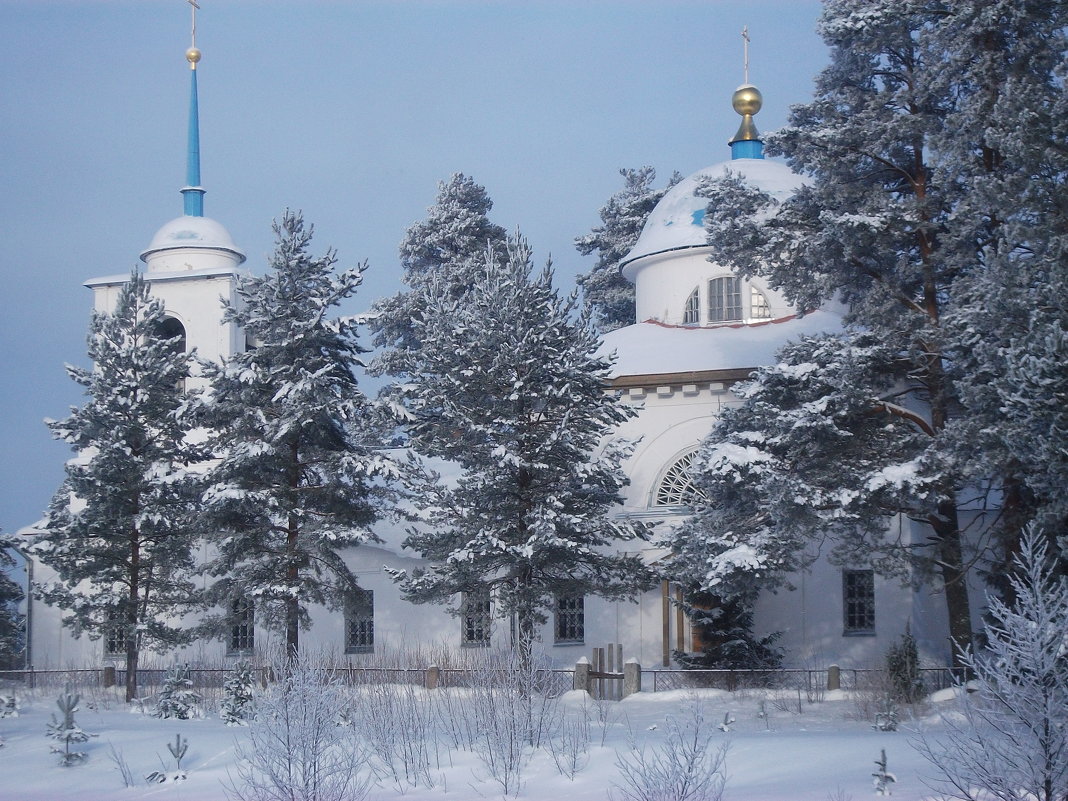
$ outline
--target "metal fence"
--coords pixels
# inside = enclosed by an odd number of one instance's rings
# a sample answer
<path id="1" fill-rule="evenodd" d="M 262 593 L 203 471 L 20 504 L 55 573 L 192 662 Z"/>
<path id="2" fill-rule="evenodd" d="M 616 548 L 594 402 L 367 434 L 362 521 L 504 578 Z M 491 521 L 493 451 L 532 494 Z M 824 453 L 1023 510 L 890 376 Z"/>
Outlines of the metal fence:
<path id="1" fill-rule="evenodd" d="M 642 671 L 642 686 L 645 691 L 658 692 L 685 689 L 719 689 L 733 692 L 746 689 L 799 689 L 811 694 L 828 690 L 829 669 L 814 669 L 743 670 L 737 669 L 659 669 Z M 457 688 L 514 684 L 504 668 L 443 668 L 436 671 L 436 681 L 430 682 L 426 668 L 339 666 L 325 668 L 336 678 L 347 685 L 382 684 L 401 684 Z M 80 690 L 95 687 L 124 686 L 126 677 L 123 667 L 99 668 L 0 671 L 0 682 L 18 684 L 28 689 L 60 690 L 69 685 Z M 529 682 L 536 692 L 553 697 L 574 688 L 574 669 L 537 669 Z M 888 685 L 887 671 L 879 669 L 839 668 L 838 673 L 841 690 L 875 690 Z M 919 678 L 926 693 L 959 685 L 966 678 L 960 669 L 948 667 L 920 668 Z M 229 672 L 228 668 L 190 666 L 190 675 L 195 689 L 208 692 L 221 690 Z M 168 670 L 163 668 L 145 668 L 138 671 L 139 696 L 147 697 L 156 693 L 162 686 Z M 256 668 L 256 674 L 264 684 L 271 679 L 269 669 Z M 602 688 L 597 697 L 621 697 Z M 602 674 L 611 678 L 621 678 L 622 674 Z"/>

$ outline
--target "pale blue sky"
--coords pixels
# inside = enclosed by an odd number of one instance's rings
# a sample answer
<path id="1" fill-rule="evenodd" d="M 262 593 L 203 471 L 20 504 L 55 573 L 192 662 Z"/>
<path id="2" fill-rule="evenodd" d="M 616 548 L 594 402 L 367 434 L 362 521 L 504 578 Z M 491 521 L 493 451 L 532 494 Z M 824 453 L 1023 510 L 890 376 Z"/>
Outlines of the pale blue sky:
<path id="1" fill-rule="evenodd" d="M 575 252 L 572 241 L 596 224 L 599 206 L 622 184 L 617 169 L 652 164 L 664 180 L 676 169 L 686 174 L 729 157 L 726 143 L 739 125 L 729 97 L 742 78 L 741 28 L 748 24 L 752 38 L 750 78 L 765 94 L 760 130 L 782 126 L 789 104 L 808 101 L 813 77 L 827 59 L 814 29 L 820 6 L 816 0 L 661 0 L 544 2 L 540 0 L 199 0 L 198 29 L 202 167 L 206 215 L 221 221 L 248 255 L 247 267 L 260 272 L 271 249 L 270 221 L 287 207 L 300 208 L 316 227 L 318 246 L 337 248 L 343 266 L 366 259 L 371 263 L 357 308 L 400 288 L 395 246 L 435 198 L 437 182 L 460 170 L 486 186 L 495 203 L 493 219 L 508 228 L 521 227 L 540 261 L 551 253 L 562 288 L 593 263 Z M 0 113 L 3 232 L 0 262 L 6 289 L 0 326 L 0 526 L 8 532 L 37 520 L 61 478 L 67 447 L 51 440 L 42 418 L 63 416 L 82 396 L 63 371 L 64 362 L 83 363 L 91 298 L 84 279 L 129 271 L 159 226 L 181 213 L 188 83 L 189 6 L 182 0 L 0 0 L 0 45 L 6 61 Z"/>

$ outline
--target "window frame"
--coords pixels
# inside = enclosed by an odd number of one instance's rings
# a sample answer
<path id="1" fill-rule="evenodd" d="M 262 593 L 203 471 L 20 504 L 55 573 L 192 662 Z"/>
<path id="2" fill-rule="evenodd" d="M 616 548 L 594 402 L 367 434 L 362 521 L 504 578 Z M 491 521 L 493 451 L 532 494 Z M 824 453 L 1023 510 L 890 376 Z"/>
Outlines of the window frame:
<path id="1" fill-rule="evenodd" d="M 346 602 L 344 616 L 344 633 L 345 637 L 344 650 L 345 654 L 374 653 L 375 642 L 374 619 L 374 591 L 362 589 L 358 592 L 360 599 L 353 598 Z"/>
<path id="2" fill-rule="evenodd" d="M 662 471 L 654 487 L 650 505 L 655 508 L 691 508 L 699 494 L 690 471 L 698 452 L 698 447 L 679 456 Z"/>
<path id="3" fill-rule="evenodd" d="M 460 614 L 460 641 L 461 647 L 470 648 L 490 647 L 492 636 L 492 605 L 489 593 L 476 593 L 464 592 L 461 597 Z"/>
<path id="4" fill-rule="evenodd" d="M 874 570 L 869 568 L 863 569 L 842 569 L 842 580 L 843 636 L 876 636 L 876 612 Z"/>
<path id="5" fill-rule="evenodd" d="M 693 326 L 700 325 L 701 321 L 701 313 L 700 286 L 694 288 L 685 301 L 683 319 L 683 326 Z"/>
<path id="6" fill-rule="evenodd" d="M 744 320 L 745 310 L 742 299 L 742 282 L 740 277 L 734 276 L 722 276 L 708 280 L 708 320 L 709 324 L 720 323 L 740 322 Z"/>
<path id="7" fill-rule="evenodd" d="M 585 634 L 584 604 L 585 595 L 580 593 L 565 593 L 556 595 L 554 601 L 554 644 L 561 645 L 579 645 L 584 644 Z"/>
<path id="8" fill-rule="evenodd" d="M 127 640 L 125 626 L 124 613 L 119 609 L 112 608 L 108 612 L 108 621 L 102 638 L 105 658 L 113 658 L 125 656 L 127 652 Z"/>
<path id="9" fill-rule="evenodd" d="M 255 648 L 255 605 L 251 600 L 242 597 L 232 599 L 230 606 L 230 623 L 227 641 L 227 655 L 244 655 L 251 654 Z"/>

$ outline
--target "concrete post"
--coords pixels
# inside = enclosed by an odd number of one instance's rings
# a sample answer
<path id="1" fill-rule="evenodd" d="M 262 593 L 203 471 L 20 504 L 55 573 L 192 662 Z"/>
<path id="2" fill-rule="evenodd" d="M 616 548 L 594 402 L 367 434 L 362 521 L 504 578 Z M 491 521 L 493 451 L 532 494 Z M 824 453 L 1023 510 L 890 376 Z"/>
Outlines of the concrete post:
<path id="1" fill-rule="evenodd" d="M 106 665 L 103 669 L 102 684 L 104 688 L 109 688 L 116 685 L 116 669 L 114 665 Z"/>
<path id="2" fill-rule="evenodd" d="M 827 690 L 837 690 L 841 689 L 840 669 L 838 665 L 831 664 L 828 669 L 827 684 Z"/>
<path id="3" fill-rule="evenodd" d="M 573 688 L 579 690 L 591 693 L 592 687 L 592 681 L 591 677 L 592 665 L 586 657 L 582 657 L 575 665 Z"/>
<path id="4" fill-rule="evenodd" d="M 624 663 L 623 668 L 623 697 L 625 698 L 635 693 L 641 692 L 641 666 L 634 658 Z"/>
<path id="5" fill-rule="evenodd" d="M 434 664 L 426 668 L 424 685 L 426 689 L 437 689 L 440 681 L 440 668 Z"/>

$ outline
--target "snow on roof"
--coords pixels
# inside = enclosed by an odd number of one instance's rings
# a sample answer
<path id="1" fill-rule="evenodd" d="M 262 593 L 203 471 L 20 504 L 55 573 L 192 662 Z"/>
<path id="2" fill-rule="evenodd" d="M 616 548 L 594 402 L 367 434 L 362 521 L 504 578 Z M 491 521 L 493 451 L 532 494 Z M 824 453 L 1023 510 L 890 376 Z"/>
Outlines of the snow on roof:
<path id="1" fill-rule="evenodd" d="M 210 218 L 186 215 L 172 220 L 165 224 L 157 231 L 148 247 L 141 255 L 142 261 L 147 261 L 147 257 L 159 251 L 182 248 L 194 248 L 226 251 L 233 254 L 239 258 L 239 263 L 245 260 L 244 254 L 234 243 L 229 233 L 222 224 Z"/>
<path id="2" fill-rule="evenodd" d="M 597 354 L 603 357 L 616 354 L 616 361 L 610 372 L 610 378 L 714 370 L 753 368 L 774 363 L 776 352 L 787 342 L 803 335 L 838 332 L 843 327 L 840 313 L 825 309 L 811 312 L 802 316 L 795 315 L 757 323 L 742 323 L 703 327 L 695 326 L 670 326 L 652 320 L 611 331 L 604 336 Z"/>
<path id="3" fill-rule="evenodd" d="M 717 164 L 694 173 L 671 188 L 659 202 L 650 215 L 635 246 L 620 263 L 621 267 L 642 257 L 671 250 L 705 245 L 704 215 L 708 201 L 694 194 L 700 183 L 707 178 L 721 178 L 729 172 L 736 174 L 781 201 L 802 185 L 805 180 L 780 162 L 763 159 L 736 159 Z"/>

